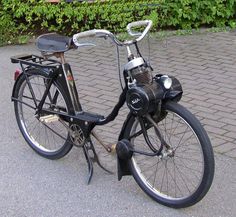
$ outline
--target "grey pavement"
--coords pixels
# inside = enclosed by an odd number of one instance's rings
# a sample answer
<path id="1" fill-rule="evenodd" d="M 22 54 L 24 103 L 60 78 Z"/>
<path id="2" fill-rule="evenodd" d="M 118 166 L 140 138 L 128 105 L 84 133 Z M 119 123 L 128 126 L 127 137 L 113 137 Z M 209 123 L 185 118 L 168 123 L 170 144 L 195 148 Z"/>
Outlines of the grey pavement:
<path id="1" fill-rule="evenodd" d="M 95 216 L 160 216 L 231 217 L 236 213 L 235 201 L 236 195 L 236 135 L 236 98 L 235 94 L 236 72 L 236 33 L 232 32 L 224 33 L 207 33 L 198 35 L 182 36 L 176 36 L 161 40 L 154 37 L 150 39 L 150 59 L 155 72 L 177 76 L 183 85 L 184 93 L 181 103 L 194 113 L 202 122 L 210 137 L 214 148 L 216 161 L 216 169 L 214 181 L 212 187 L 204 199 L 194 206 L 186 209 L 176 210 L 165 207 L 153 201 L 142 192 L 132 177 L 124 177 L 119 183 L 117 179 L 115 157 L 106 154 L 100 147 L 96 146 L 103 163 L 116 173 L 109 176 L 97 166 L 90 186 L 86 184 L 87 166 L 81 150 L 74 147 L 65 158 L 55 161 L 50 161 L 39 156 L 28 147 L 17 128 L 13 109 L 13 105 L 10 101 L 11 91 L 13 84 L 13 74 L 17 65 L 10 64 L 9 57 L 13 55 L 25 53 L 37 53 L 33 44 L 21 46 L 9 46 L 0 48 L 0 96 L 1 110 L 0 123 L 0 216 Z M 121 90 L 119 84 L 116 61 L 115 49 L 109 42 L 97 41 L 97 47 L 91 48 L 82 48 L 78 51 L 68 51 L 67 58 L 74 71 L 81 101 L 84 109 L 106 115 L 114 105 Z M 97 130 L 106 143 L 116 142 L 118 134 L 128 109 L 123 108 L 118 119 L 106 126 L 100 127 Z M 144 41 L 142 45 L 145 54 L 148 54 L 147 41 Z M 124 50 L 120 50 L 121 63 L 125 61 Z"/>

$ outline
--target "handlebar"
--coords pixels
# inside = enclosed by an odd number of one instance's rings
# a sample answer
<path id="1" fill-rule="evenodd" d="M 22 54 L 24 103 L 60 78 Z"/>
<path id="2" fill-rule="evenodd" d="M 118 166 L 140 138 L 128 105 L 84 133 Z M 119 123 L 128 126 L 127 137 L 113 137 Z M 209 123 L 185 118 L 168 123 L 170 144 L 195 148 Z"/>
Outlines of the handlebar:
<path id="1" fill-rule="evenodd" d="M 133 43 L 141 41 L 145 36 L 148 32 L 152 26 L 152 21 L 150 20 L 145 20 L 143 21 L 139 21 L 130 23 L 127 25 L 127 29 L 128 33 L 132 36 L 139 36 L 138 38 L 133 40 L 121 42 L 122 41 L 118 40 L 114 34 L 107 30 L 100 29 L 98 30 L 95 29 L 86 31 L 73 35 L 73 41 L 76 46 L 81 46 L 80 42 L 79 44 L 79 39 L 90 37 L 109 37 L 115 44 L 119 46 L 123 46 L 125 45 L 127 46 L 133 44 Z M 131 29 L 134 27 L 138 27 L 141 26 L 146 26 L 146 27 L 142 33 L 137 33 L 132 31 Z"/>

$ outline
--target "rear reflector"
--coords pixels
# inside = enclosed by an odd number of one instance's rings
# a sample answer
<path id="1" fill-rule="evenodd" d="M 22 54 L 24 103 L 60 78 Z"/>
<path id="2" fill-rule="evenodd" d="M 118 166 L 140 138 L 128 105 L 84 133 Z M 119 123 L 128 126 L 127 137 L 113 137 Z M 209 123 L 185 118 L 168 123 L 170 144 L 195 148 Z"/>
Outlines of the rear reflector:
<path id="1" fill-rule="evenodd" d="M 14 78 L 15 82 L 16 80 L 19 76 L 21 73 L 22 72 L 18 69 L 17 68 L 14 74 Z"/>

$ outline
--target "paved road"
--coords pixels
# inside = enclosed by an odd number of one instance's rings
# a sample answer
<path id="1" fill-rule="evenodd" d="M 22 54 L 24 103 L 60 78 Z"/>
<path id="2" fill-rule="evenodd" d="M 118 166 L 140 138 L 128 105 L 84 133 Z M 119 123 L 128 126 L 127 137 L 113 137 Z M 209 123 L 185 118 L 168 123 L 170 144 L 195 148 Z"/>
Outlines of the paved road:
<path id="1" fill-rule="evenodd" d="M 120 183 L 115 175 L 108 175 L 96 166 L 94 176 L 90 186 L 86 185 L 87 166 L 81 150 L 74 148 L 65 158 L 55 161 L 47 160 L 35 154 L 25 143 L 17 128 L 14 116 L 13 106 L 10 99 L 13 82 L 13 73 L 16 66 L 9 63 L 9 57 L 15 54 L 36 52 L 33 45 L 0 47 L 0 100 L 1 105 L 0 126 L 0 216 L 94 216 L 162 216 L 231 217 L 236 213 L 235 201 L 236 195 L 236 182 L 235 139 L 234 135 L 236 100 L 234 94 L 234 85 L 236 76 L 233 72 L 235 67 L 236 46 L 234 33 L 210 33 L 212 34 L 169 38 L 166 47 L 164 42 L 154 42 L 151 51 L 157 59 L 155 63 L 159 65 L 158 71 L 172 73 L 180 78 L 183 83 L 185 94 L 182 102 L 201 119 L 209 133 L 216 153 L 216 172 L 214 181 L 211 189 L 205 198 L 198 204 L 190 208 L 178 210 L 167 208 L 154 202 L 143 193 L 131 177 L 124 177 Z M 109 44 L 97 46 L 96 51 L 89 49 L 80 51 L 80 55 L 72 50 L 68 55 L 71 59 L 72 67 L 79 73 L 78 85 L 81 95 L 81 99 L 86 109 L 105 112 L 109 110 L 116 100 L 114 96 L 120 92 L 118 83 L 114 81 L 114 77 L 119 78 L 113 71 L 114 67 L 115 57 L 112 53 Z M 97 129 L 108 142 L 115 141 L 121 122 L 126 111 L 124 109 L 120 118 L 115 122 L 106 127 Z M 111 169 L 115 171 L 116 166 L 113 157 L 107 158 L 101 155 L 103 161 L 110 164 Z M 102 60 L 96 60 L 98 55 L 103 56 Z M 108 55 L 111 60 L 105 61 Z"/>

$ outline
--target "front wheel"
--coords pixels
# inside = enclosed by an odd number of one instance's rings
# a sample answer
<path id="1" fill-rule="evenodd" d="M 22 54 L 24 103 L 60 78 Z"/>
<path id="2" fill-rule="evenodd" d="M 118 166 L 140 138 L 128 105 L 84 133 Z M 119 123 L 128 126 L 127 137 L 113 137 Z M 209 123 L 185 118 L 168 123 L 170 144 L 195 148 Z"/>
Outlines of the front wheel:
<path id="1" fill-rule="evenodd" d="M 187 207 L 193 205 L 202 199 L 208 191 L 212 183 L 214 172 L 214 159 L 212 146 L 205 130 L 195 116 L 182 106 L 174 102 L 167 102 L 162 108 L 162 118 L 157 118 L 156 121 L 158 128 L 167 145 L 164 146 L 161 155 L 150 156 L 134 153 L 129 163 L 131 172 L 139 186 L 152 198 L 156 201 L 162 204 L 170 207 L 179 208 Z M 150 152 L 152 152 L 145 141 L 143 134 L 136 133 L 142 131 L 138 120 L 133 118 L 128 125 L 125 137 L 129 139 L 135 149 Z M 147 129 L 147 134 L 153 146 L 158 150 L 160 143 L 160 139 L 158 138 L 156 129 L 149 122 Z"/>

